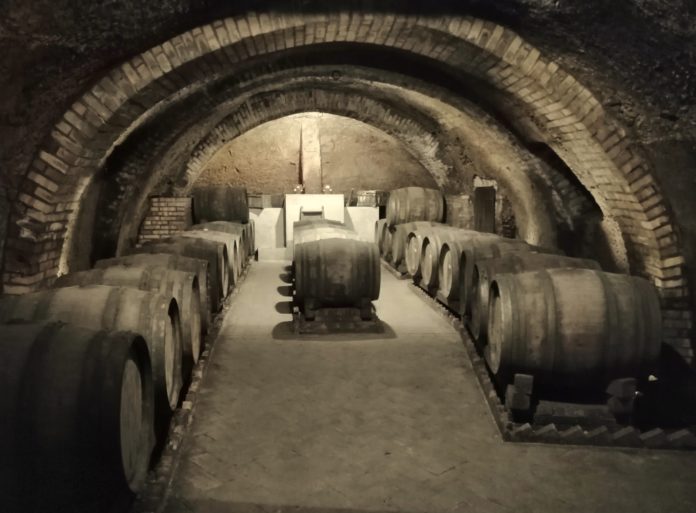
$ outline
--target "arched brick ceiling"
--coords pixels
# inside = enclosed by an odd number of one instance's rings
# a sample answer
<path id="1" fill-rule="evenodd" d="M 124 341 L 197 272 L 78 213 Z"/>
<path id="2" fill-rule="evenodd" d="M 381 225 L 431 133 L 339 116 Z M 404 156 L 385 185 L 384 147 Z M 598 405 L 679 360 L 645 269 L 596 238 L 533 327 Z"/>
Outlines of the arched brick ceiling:
<path id="1" fill-rule="evenodd" d="M 246 63 L 277 52 L 307 50 L 326 44 L 359 44 L 381 49 L 393 49 L 437 63 L 455 76 L 465 74 L 507 98 L 539 132 L 540 136 L 565 162 L 594 197 L 603 212 L 617 221 L 625 240 L 632 271 L 650 277 L 660 289 L 667 318 L 687 311 L 688 288 L 684 276 L 684 261 L 671 211 L 639 149 L 632 144 L 625 130 L 612 121 L 591 91 L 513 32 L 493 23 L 468 17 L 424 17 L 384 13 L 374 14 L 345 11 L 327 14 L 253 13 L 223 20 L 186 32 L 116 67 L 71 106 L 26 174 L 13 208 L 7 240 L 3 282 L 6 292 L 19 292 L 37 286 L 57 273 L 70 245 L 82 195 L 90 179 L 117 145 L 164 101 L 195 84 L 232 73 Z M 675 331 L 674 344 L 682 343 Z"/>

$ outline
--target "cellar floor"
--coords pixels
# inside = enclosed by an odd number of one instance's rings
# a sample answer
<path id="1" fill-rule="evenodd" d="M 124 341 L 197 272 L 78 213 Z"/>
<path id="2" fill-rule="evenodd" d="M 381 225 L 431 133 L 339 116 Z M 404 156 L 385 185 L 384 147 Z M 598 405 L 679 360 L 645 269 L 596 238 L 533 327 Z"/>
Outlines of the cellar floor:
<path id="1" fill-rule="evenodd" d="M 251 512 L 479 512 L 670 512 L 696 512 L 696 454 L 513 444 L 503 442 L 488 411 L 458 334 L 403 282 L 384 272 L 378 314 L 388 327 L 385 335 L 313 336 L 299 339 L 291 330 L 284 262 L 254 263 L 227 316 L 211 358 L 164 510 L 168 513 Z"/>

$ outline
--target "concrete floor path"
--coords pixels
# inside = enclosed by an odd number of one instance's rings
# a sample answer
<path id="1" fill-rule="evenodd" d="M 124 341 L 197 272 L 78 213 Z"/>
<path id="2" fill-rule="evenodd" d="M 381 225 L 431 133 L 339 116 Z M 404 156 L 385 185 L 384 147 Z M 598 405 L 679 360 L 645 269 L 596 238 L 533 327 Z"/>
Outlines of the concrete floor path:
<path id="1" fill-rule="evenodd" d="M 226 319 L 210 360 L 165 510 L 169 513 L 301 512 L 306 513 L 408 512 L 623 513 L 696 513 L 696 454 L 503 443 L 487 408 L 458 333 L 401 281 L 383 271 L 381 299 L 376 303 L 380 318 L 389 326 L 385 335 L 358 335 L 297 337 L 291 330 L 284 262 L 254 263 Z"/>

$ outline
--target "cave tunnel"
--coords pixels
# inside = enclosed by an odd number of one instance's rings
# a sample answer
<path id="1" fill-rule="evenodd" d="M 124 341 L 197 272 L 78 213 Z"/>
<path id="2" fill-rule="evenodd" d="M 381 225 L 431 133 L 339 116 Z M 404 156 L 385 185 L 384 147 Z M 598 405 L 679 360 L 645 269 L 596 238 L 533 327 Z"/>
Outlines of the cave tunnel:
<path id="1" fill-rule="evenodd" d="M 696 506 L 696 379 L 693 323 L 696 271 L 696 7 L 686 0 L 630 2 L 518 0 L 494 1 L 244 1 L 193 0 L 84 2 L 9 1 L 0 6 L 0 131 L 0 322 L 0 380 L 6 393 L 0 452 L 2 511 L 55 511 L 172 512 L 257 511 L 356 512 L 367 511 L 693 511 Z M 465 307 L 465 296 L 487 278 L 485 302 Z M 209 213 L 242 201 L 240 218 Z M 487 341 L 471 318 L 484 308 Z M 325 304 L 316 297 L 323 281 L 354 280 L 325 287 Z M 365 295 L 347 307 L 336 296 Z M 150 265 L 161 252 L 170 268 Z M 507 359 L 527 362 L 504 371 Z"/>

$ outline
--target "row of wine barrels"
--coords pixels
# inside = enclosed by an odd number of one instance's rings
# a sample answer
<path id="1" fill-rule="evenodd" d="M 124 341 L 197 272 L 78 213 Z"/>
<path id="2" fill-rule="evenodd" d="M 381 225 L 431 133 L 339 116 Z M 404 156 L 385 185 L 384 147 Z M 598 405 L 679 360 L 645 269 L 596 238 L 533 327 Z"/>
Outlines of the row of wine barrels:
<path id="1" fill-rule="evenodd" d="M 407 235 L 404 259 L 406 264 L 407 271 L 413 278 L 421 278 L 421 265 L 423 262 L 423 250 L 424 244 L 428 237 L 437 234 L 442 234 L 455 231 L 460 229 L 441 224 L 429 226 L 418 227 L 410 230 Z"/>
<path id="2" fill-rule="evenodd" d="M 435 223 L 427 221 L 419 221 L 415 222 L 400 224 L 392 227 L 392 234 L 390 240 L 391 245 L 390 247 L 388 260 L 394 268 L 400 269 L 405 265 L 407 242 L 409 233 L 414 230 L 420 230 L 436 226 L 444 226 L 439 223 Z"/>
<path id="3" fill-rule="evenodd" d="M 36 321 L 43 320 L 56 320 L 98 330 L 131 331 L 142 335 L 147 343 L 151 362 L 156 413 L 155 424 L 159 435 L 165 430 L 171 413 L 177 406 L 182 385 L 182 336 L 179 310 L 176 300 L 171 296 L 129 288 L 98 285 L 81 286 L 47 290 L 18 296 L 0 298 L 0 322 L 4 323 L 14 320 Z"/>
<path id="4" fill-rule="evenodd" d="M 214 186 L 203 186 L 194 188 L 192 192 L 193 200 L 193 216 L 195 223 L 204 223 L 218 221 L 234 221 L 244 223 L 248 223 L 249 219 L 249 210 L 247 193 L 246 189 L 222 185 L 216 185 Z"/>
<path id="5" fill-rule="evenodd" d="M 140 268 L 159 267 L 189 273 L 195 273 L 198 281 L 199 289 L 200 316 L 202 332 L 207 333 L 211 320 L 211 310 L 218 310 L 212 306 L 218 302 L 219 298 L 213 299 L 211 296 L 213 289 L 209 287 L 210 263 L 206 260 L 186 257 L 174 254 L 156 254 L 143 253 L 126 256 L 99 260 L 94 265 L 94 269 L 103 269 L 111 267 L 123 267 Z"/>
<path id="6" fill-rule="evenodd" d="M 587 259 L 572 258 L 553 254 L 520 252 L 511 252 L 499 258 L 477 260 L 474 265 L 472 277 L 472 288 L 470 306 L 470 315 L 469 326 L 474 337 L 480 342 L 484 341 L 487 335 L 489 293 L 491 280 L 498 274 L 516 273 L 549 269 L 560 268 L 591 269 L 601 271 L 600 265 L 595 261 Z"/>
<path id="7" fill-rule="evenodd" d="M 301 306 L 307 318 L 311 320 L 313 311 L 319 307 L 359 307 L 364 318 L 371 318 L 371 301 L 378 299 L 380 290 L 380 258 L 378 248 L 376 244 L 354 239 L 330 237 L 316 240 L 309 240 L 296 245 L 294 262 L 296 299 Z"/>
<path id="8" fill-rule="evenodd" d="M 113 266 L 104 268 L 72 273 L 59 277 L 53 284 L 54 289 L 74 286 L 103 285 L 129 287 L 147 291 L 156 291 L 175 298 L 179 307 L 182 330 L 184 376 L 197 363 L 201 350 L 202 325 L 200 320 L 205 314 L 202 310 L 200 300 L 200 287 L 196 274 L 173 270 L 159 266 L 144 266 L 140 267 L 126 266 Z"/>
<path id="9" fill-rule="evenodd" d="M 186 230 L 174 238 L 177 239 L 184 239 L 188 238 L 203 241 L 211 241 L 224 244 L 228 257 L 228 288 L 224 292 L 224 297 L 235 286 L 242 272 L 242 261 L 240 248 L 241 236 L 224 232 L 205 230 Z"/>
<path id="10" fill-rule="evenodd" d="M 151 365 L 146 341 L 137 334 L 119 331 L 93 330 L 53 321 L 46 323 L 14 323 L 0 325 L 0 410 L 4 413 L 0 426 L 0 494 L 3 511 L 28 513 L 113 511 L 121 504 L 124 511 L 144 482 L 153 444 L 153 386 Z"/>
<path id="11" fill-rule="evenodd" d="M 239 245 L 242 265 L 242 267 L 246 267 L 248 263 L 247 257 L 251 256 L 256 252 L 255 243 L 255 223 L 251 219 L 248 223 L 244 224 L 236 222 L 232 222 L 220 221 L 204 223 L 192 226 L 189 230 L 198 231 L 206 231 L 219 232 L 237 235 L 241 236 L 241 241 Z"/>
<path id="12" fill-rule="evenodd" d="M 230 264 L 226 245 L 217 241 L 212 240 L 189 238 L 168 238 L 128 250 L 128 255 L 143 254 L 165 254 L 207 261 L 210 275 L 209 284 L 210 288 L 209 297 L 212 310 L 216 312 L 221 308 L 222 300 L 227 294 L 230 288 L 229 282 L 230 278 L 229 274 Z"/>
<path id="13" fill-rule="evenodd" d="M 416 187 L 408 187 L 391 191 L 387 204 L 386 219 L 388 225 L 390 226 L 417 221 L 423 221 L 442 222 L 444 217 L 444 196 L 439 190 Z"/>
<path id="14" fill-rule="evenodd" d="M 503 382 L 509 382 L 516 373 L 533 374 L 536 383 L 570 387 L 604 387 L 613 379 L 627 377 L 647 377 L 659 356 L 661 342 L 661 314 L 658 296 L 654 286 L 641 278 L 592 270 L 563 268 L 497 275 L 491 283 L 488 322 L 488 344 L 484 351 L 490 369 Z"/>

